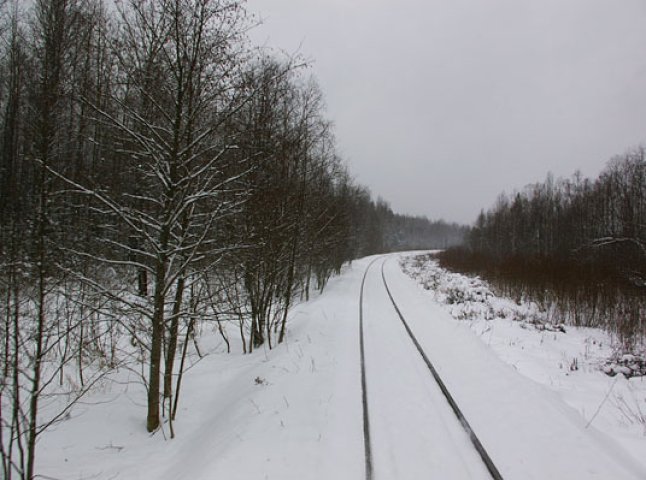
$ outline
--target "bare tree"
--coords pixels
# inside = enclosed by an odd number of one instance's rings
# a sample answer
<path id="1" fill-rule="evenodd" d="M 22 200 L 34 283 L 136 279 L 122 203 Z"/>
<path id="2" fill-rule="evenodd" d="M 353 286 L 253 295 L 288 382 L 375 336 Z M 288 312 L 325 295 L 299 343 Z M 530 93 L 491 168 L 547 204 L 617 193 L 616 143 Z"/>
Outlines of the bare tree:
<path id="1" fill-rule="evenodd" d="M 247 166 L 230 163 L 233 140 L 222 134 L 224 119 L 244 101 L 238 95 L 236 70 L 240 64 L 240 44 L 245 18 L 240 2 L 200 0 L 133 1 L 121 10 L 121 26 L 112 51 L 118 58 L 118 87 L 113 89 L 109 103 L 119 105 L 116 113 L 89 99 L 84 99 L 105 126 L 113 130 L 112 139 L 123 138 L 122 143 L 107 144 L 114 156 L 123 156 L 121 185 L 86 185 L 59 174 L 78 193 L 90 198 L 104 217 L 113 219 L 103 230 L 102 252 L 74 252 L 114 266 L 136 269 L 152 279 L 153 289 L 150 308 L 142 309 L 150 322 L 147 429 L 154 432 L 160 425 L 160 386 L 163 345 L 167 346 L 165 395 L 170 399 L 172 388 L 171 379 L 186 278 L 191 270 L 214 263 L 223 254 L 235 247 L 222 242 L 217 233 L 218 221 L 235 212 L 244 197 L 237 184 L 247 171 Z"/>

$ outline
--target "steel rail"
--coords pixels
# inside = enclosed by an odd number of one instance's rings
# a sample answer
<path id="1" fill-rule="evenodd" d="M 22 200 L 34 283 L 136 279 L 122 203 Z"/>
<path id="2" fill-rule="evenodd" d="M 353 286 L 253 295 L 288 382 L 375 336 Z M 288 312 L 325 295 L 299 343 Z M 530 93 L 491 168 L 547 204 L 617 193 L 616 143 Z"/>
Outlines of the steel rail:
<path id="1" fill-rule="evenodd" d="M 387 283 L 384 271 L 385 259 L 381 266 L 381 273 L 383 282 L 390 300 L 405 329 L 425 363 L 460 423 L 463 427 L 492 477 L 495 480 L 503 480 L 502 476 L 471 426 L 470 425 L 435 368 L 424 351 L 416 337 L 409 326 L 395 301 Z M 364 275 L 364 282 L 367 272 L 367 269 Z M 363 283 L 362 285 L 362 295 L 363 293 Z"/>
<path id="2" fill-rule="evenodd" d="M 377 257 L 370 262 L 365 270 L 361 284 L 359 302 L 359 325 L 360 347 L 361 379 L 363 419 L 364 452 L 365 462 L 365 480 L 372 480 L 373 476 L 373 472 L 372 453 L 370 435 L 370 429 L 367 394 L 366 366 L 365 357 L 364 334 L 363 307 L 364 289 L 367 275 L 370 268 L 380 257 Z"/>

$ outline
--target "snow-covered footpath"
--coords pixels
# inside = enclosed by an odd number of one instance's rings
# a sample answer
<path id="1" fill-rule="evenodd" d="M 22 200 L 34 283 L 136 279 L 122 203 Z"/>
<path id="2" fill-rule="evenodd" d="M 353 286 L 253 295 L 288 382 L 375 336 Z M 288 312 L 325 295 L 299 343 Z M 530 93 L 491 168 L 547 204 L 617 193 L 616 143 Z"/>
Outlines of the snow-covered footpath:
<path id="1" fill-rule="evenodd" d="M 167 429 L 150 437 L 145 431 L 145 391 L 134 372 L 121 371 L 72 411 L 71 416 L 41 438 L 38 462 L 40 474 L 59 479 L 281 479 L 361 479 L 364 475 L 364 460 L 359 358 L 359 291 L 363 272 L 372 259 L 366 258 L 345 267 L 342 275 L 331 280 L 323 295 L 296 307 L 291 316 L 287 342 L 272 350 L 242 356 L 239 349 L 226 355 L 216 332 L 201 339 L 203 349 L 211 352 L 186 373 L 174 440 L 166 439 Z M 386 262 L 386 273 L 393 294 L 429 354 L 451 388 L 455 387 L 457 400 L 494 457 L 506 480 L 513 478 L 609 478 L 603 472 L 618 472 L 613 478 L 646 478 L 644 425 L 640 410 L 645 412 L 646 384 L 640 379 L 625 380 L 621 375 L 611 378 L 600 372 L 597 364 L 609 354 L 609 339 L 600 331 L 567 328 L 567 333 L 522 328 L 523 323 L 497 317 L 472 315 L 468 322 L 454 320 L 437 297 L 400 271 L 397 257 Z M 378 278 L 373 276 L 365 299 L 381 302 L 365 309 L 368 338 L 368 395 L 396 397 L 399 393 L 377 388 L 374 377 L 400 376 L 384 359 L 406 355 L 415 360 L 402 330 L 380 328 L 375 322 L 399 322 L 384 300 Z M 419 409 L 406 407 L 407 396 L 399 395 L 401 408 L 391 418 L 416 417 Z M 375 360 L 375 346 L 389 350 Z M 387 342 L 381 332 L 402 338 Z M 388 474 L 376 470 L 375 478 L 388 478 Z M 526 444 L 514 446 L 515 438 L 523 438 Z M 409 422 L 424 430 L 423 421 Z M 576 357 L 578 370 L 569 369 Z M 505 391 L 495 391 L 497 385 L 504 385 Z M 433 432 L 426 428 L 426 437 L 433 437 Z M 378 275 L 378 261 L 372 275 Z M 383 385 L 393 384 L 383 377 Z"/>

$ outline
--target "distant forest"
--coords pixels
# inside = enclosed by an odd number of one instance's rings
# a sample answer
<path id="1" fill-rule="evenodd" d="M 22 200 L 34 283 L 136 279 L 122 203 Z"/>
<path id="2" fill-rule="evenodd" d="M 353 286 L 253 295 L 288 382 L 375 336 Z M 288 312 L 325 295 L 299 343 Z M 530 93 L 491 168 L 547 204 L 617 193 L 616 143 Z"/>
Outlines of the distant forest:
<path id="1" fill-rule="evenodd" d="M 0 409 L 2 478 L 34 479 L 36 440 L 109 370 L 124 367 L 139 372 L 148 392 L 146 428 L 151 432 L 159 429 L 162 416 L 169 422 L 171 437 L 189 345 L 203 328 L 217 328 L 229 348 L 231 331 L 238 335 L 245 354 L 284 341 L 288 314 L 293 303 L 323 289 L 331 276 L 354 258 L 404 248 L 435 248 L 460 243 L 464 228 L 393 213 L 385 202 L 373 200 L 368 190 L 354 182 L 336 151 L 331 122 L 325 117 L 323 94 L 302 61 L 252 46 L 246 36 L 254 21 L 239 0 L 127 0 L 108 10 L 101 0 L 0 2 L 0 319 Z M 55 412 L 40 416 L 44 394 L 69 400 Z"/>
<path id="2" fill-rule="evenodd" d="M 391 213 L 386 216 L 384 232 L 385 250 L 390 251 L 420 250 L 431 249 L 444 249 L 464 244 L 469 227 L 454 223 L 448 223 L 442 220 L 432 221 L 425 217 L 396 214 Z"/>
<path id="3" fill-rule="evenodd" d="M 502 290 L 519 298 L 527 297 L 554 311 L 555 320 L 577 325 L 603 326 L 616 334 L 626 350 L 631 350 L 636 342 L 643 342 L 646 286 L 646 159 L 643 147 L 612 158 L 597 179 L 587 179 L 577 173 L 571 179 L 555 179 L 550 174 L 544 182 L 527 186 L 523 191 L 508 195 L 501 195 L 494 206 L 480 214 L 466 238 L 465 247 L 446 251 L 441 257 L 444 266 L 482 274 Z"/>

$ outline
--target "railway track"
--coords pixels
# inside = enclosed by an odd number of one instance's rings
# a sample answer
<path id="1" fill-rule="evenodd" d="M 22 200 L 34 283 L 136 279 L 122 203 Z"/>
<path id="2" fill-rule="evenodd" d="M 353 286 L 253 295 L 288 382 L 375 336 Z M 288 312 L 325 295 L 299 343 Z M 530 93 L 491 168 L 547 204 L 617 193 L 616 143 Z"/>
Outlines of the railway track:
<path id="1" fill-rule="evenodd" d="M 381 265 L 381 282 L 394 313 L 399 319 L 410 341 L 414 346 L 425 366 L 428 373 L 441 392 L 453 415 L 468 437 L 490 477 L 494 480 L 502 480 L 502 476 L 488 453 L 471 426 L 425 352 L 405 318 L 395 300 L 387 281 L 384 269 L 387 259 L 382 257 L 377 257 L 367 266 L 362 279 L 360 295 L 359 310 L 360 338 L 361 376 L 363 417 L 364 448 L 365 458 L 365 480 L 372 480 L 375 476 L 374 460 L 375 461 L 370 418 L 369 386 L 367 368 L 370 364 L 370 357 L 366 352 L 366 336 L 364 299 L 366 287 L 366 280 L 372 267 L 378 260 L 382 260 Z"/>

